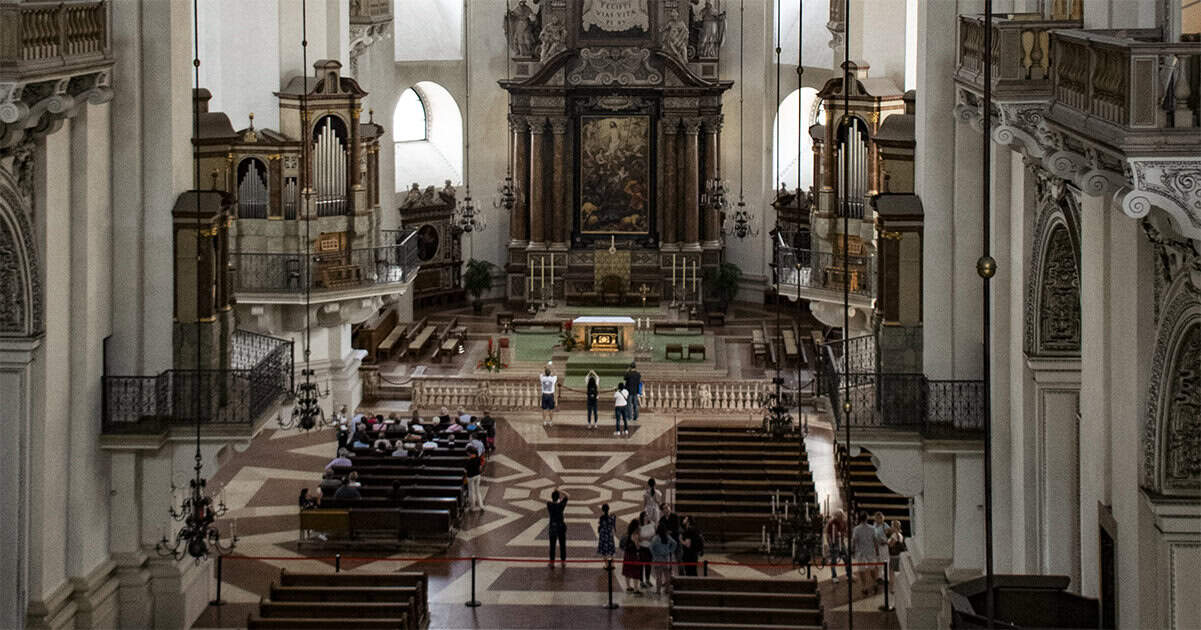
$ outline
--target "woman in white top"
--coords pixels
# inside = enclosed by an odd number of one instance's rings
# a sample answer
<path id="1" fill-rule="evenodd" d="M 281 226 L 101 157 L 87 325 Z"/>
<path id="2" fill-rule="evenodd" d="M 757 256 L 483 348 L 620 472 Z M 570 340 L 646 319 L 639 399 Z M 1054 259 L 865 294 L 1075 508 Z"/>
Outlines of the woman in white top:
<path id="1" fill-rule="evenodd" d="M 652 524 L 657 524 L 662 516 L 662 511 L 661 506 L 663 502 L 663 492 L 656 489 L 656 481 L 651 477 L 647 482 L 647 487 L 644 493 L 644 505 L 643 510 Z"/>
<path id="2" fill-rule="evenodd" d="M 544 371 L 544 374 L 540 375 L 541 397 L 541 405 L 543 420 L 543 426 L 549 426 L 553 425 L 553 414 L 555 406 L 555 390 L 557 382 L 557 376 L 551 373 L 550 363 L 549 361 Z"/>
<path id="3" fill-rule="evenodd" d="M 614 395 L 614 400 L 616 424 L 615 436 L 624 435 L 629 436 L 628 425 L 628 393 L 623 382 L 617 386 Z"/>

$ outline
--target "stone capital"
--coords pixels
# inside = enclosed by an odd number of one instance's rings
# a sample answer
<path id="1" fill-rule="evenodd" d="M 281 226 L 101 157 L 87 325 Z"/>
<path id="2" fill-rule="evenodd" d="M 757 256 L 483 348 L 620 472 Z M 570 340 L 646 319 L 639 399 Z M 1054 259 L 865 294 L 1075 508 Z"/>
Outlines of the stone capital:
<path id="1" fill-rule="evenodd" d="M 553 135 L 562 135 L 566 134 L 569 127 L 570 120 L 565 117 L 551 117 L 548 119 Z"/>
<path id="2" fill-rule="evenodd" d="M 677 117 L 666 117 L 662 119 L 662 129 L 665 134 L 674 135 L 678 133 L 681 121 L 681 119 Z"/>
<path id="3" fill-rule="evenodd" d="M 533 135 L 543 135 L 546 131 L 547 118 L 543 116 L 528 116 L 526 120 L 530 134 Z"/>
<path id="4" fill-rule="evenodd" d="M 697 117 L 687 117 L 683 119 L 684 130 L 686 134 L 693 136 L 697 135 L 704 119 Z"/>

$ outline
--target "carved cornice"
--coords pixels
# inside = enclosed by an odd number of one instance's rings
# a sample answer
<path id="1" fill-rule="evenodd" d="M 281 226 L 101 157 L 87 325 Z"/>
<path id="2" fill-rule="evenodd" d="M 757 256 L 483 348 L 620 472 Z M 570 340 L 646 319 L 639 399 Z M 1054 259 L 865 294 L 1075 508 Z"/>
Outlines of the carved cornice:
<path id="1" fill-rule="evenodd" d="M 566 81 L 571 85 L 600 85 L 605 86 L 660 85 L 663 80 L 663 73 L 651 63 L 652 54 L 649 49 L 632 47 L 624 48 L 582 48 L 578 50 L 578 59 L 568 72 Z"/>
<path id="2" fill-rule="evenodd" d="M 79 74 L 49 78 L 34 79 L 27 81 L 0 82 L 0 156 L 6 155 L 25 138 L 39 138 L 54 132 L 60 127 L 63 120 L 72 117 L 83 103 L 100 104 L 109 102 L 113 95 L 109 82 L 109 68 L 91 69 Z"/>
<path id="3" fill-rule="evenodd" d="M 1171 217 L 1176 230 L 1186 238 L 1201 239 L 1201 157 L 1130 157 L 1091 137 L 1047 122 L 1047 103 L 1035 101 L 993 103 L 992 139 L 1021 153 L 1026 159 L 1036 161 L 1049 172 L 1074 184 L 1084 193 L 1093 196 L 1113 195 L 1127 215 L 1135 219 L 1146 217 L 1152 207 L 1158 207 Z M 959 102 L 953 110 L 956 119 L 969 124 L 978 131 L 982 129 L 982 109 L 977 95 L 965 88 L 957 91 Z"/>

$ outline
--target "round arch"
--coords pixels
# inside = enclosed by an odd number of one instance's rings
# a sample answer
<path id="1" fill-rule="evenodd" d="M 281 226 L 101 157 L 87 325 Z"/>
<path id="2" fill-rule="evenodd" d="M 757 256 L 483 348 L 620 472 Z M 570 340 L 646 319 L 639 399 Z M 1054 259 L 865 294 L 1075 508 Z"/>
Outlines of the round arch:
<path id="1" fill-rule="evenodd" d="M 0 168 L 0 337 L 31 337 L 40 334 L 43 329 L 43 303 L 38 271 L 39 267 L 31 229 L 28 220 L 28 201 L 7 169 Z"/>
<path id="2" fill-rule="evenodd" d="M 455 185 L 462 183 L 463 155 L 463 119 L 458 103 L 446 88 L 432 81 L 421 81 L 400 92 L 393 113 L 393 130 L 407 130 L 404 135 L 394 136 L 395 184 L 397 192 L 404 192 L 414 183 L 424 186 L 439 184 L 448 179 Z M 416 130 L 424 130 L 424 138 L 414 138 Z"/>
<path id="3" fill-rule="evenodd" d="M 798 172 L 800 177 L 799 184 L 803 189 L 808 189 L 813 183 L 813 165 L 812 138 L 808 129 L 816 124 L 824 124 L 824 113 L 819 106 L 820 102 L 815 88 L 806 87 L 794 90 L 783 98 L 776 113 L 772 130 L 773 155 L 771 177 L 774 183 L 779 172 L 779 181 L 794 190 L 798 185 Z"/>

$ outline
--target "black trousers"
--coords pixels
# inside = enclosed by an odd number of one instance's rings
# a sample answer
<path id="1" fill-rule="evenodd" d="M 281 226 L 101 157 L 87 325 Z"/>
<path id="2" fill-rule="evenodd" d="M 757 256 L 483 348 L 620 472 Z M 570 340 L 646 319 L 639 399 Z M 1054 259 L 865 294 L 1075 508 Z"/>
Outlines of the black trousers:
<path id="1" fill-rule="evenodd" d="M 548 529 L 549 545 L 549 558 L 552 563 L 555 558 L 556 541 L 558 542 L 561 560 L 566 561 L 566 525 L 557 527 L 553 525 Z"/>

